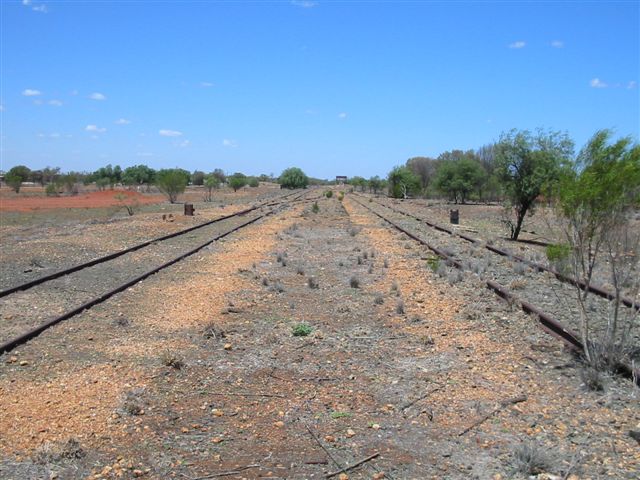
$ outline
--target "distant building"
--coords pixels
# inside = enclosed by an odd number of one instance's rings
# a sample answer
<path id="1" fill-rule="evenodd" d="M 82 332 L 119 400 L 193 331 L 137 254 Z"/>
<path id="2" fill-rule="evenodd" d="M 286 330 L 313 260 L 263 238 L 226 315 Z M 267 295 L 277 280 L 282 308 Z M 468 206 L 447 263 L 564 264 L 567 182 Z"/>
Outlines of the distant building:
<path id="1" fill-rule="evenodd" d="M 342 185 L 346 183 L 347 181 L 347 176 L 336 176 L 336 184 L 338 185 Z"/>

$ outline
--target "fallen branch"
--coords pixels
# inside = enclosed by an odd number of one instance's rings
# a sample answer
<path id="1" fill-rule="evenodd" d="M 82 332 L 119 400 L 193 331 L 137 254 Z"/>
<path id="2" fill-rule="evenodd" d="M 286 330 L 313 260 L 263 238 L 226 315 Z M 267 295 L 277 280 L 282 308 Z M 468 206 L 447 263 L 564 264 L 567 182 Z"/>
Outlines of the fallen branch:
<path id="1" fill-rule="evenodd" d="M 252 397 L 264 397 L 283 398 L 287 398 L 283 395 L 276 394 L 258 393 L 233 393 L 213 392 L 208 392 L 209 395 L 220 396 L 229 396 Z"/>
<path id="2" fill-rule="evenodd" d="M 319 439 L 313 432 L 309 426 L 309 425 L 305 423 L 305 426 L 308 431 L 313 438 L 329 457 L 336 465 L 338 468 L 342 468 L 339 463 L 333 456 L 330 452 L 322 443 Z"/>
<path id="3" fill-rule="evenodd" d="M 243 467 L 239 467 L 239 468 L 235 470 L 216 473 L 191 479 L 192 480 L 204 480 L 221 477 L 235 475 L 240 474 L 242 471 L 254 468 L 262 467 L 258 464 L 254 464 L 252 465 L 248 465 Z"/>
<path id="4" fill-rule="evenodd" d="M 351 465 L 334 472 L 332 472 L 326 475 L 325 476 L 326 479 L 330 478 L 339 474 L 342 473 L 346 472 L 355 468 L 379 456 L 378 452 L 375 453 Z"/>
<path id="5" fill-rule="evenodd" d="M 473 424 L 458 434 L 458 438 L 459 437 L 464 435 L 473 429 L 479 426 L 493 416 L 507 407 L 519 403 L 524 402 L 529 398 L 525 395 L 516 397 L 501 401 L 499 406 L 483 417 L 478 421 Z"/>
<path id="6" fill-rule="evenodd" d="M 423 395 L 411 401 L 406 403 L 400 407 L 400 411 L 404 413 L 404 411 L 408 409 L 420 401 L 424 400 L 426 398 L 431 395 L 431 394 L 441 390 L 445 387 L 444 386 L 440 386 L 436 388 L 433 388 L 435 389 L 429 391 Z"/>

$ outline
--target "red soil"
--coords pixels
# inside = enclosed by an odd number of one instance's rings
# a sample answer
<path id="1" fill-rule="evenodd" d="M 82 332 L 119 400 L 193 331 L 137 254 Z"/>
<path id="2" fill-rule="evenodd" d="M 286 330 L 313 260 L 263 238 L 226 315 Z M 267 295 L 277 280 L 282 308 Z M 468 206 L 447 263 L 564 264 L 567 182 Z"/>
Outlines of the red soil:
<path id="1" fill-rule="evenodd" d="M 48 197 L 43 195 L 29 196 L 10 194 L 3 189 L 0 195 L 0 211 L 23 212 L 27 211 L 72 208 L 101 208 L 122 205 L 163 203 L 166 199 L 163 195 L 145 194 L 127 190 L 111 190 L 81 193 L 75 196 Z"/>

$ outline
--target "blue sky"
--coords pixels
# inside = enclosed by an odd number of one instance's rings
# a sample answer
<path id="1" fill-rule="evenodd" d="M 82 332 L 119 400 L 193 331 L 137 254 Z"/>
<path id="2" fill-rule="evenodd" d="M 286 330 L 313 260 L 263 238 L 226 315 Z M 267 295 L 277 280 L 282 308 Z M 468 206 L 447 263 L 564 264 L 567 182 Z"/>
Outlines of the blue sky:
<path id="1" fill-rule="evenodd" d="M 33 168 L 58 165 L 64 170 L 94 170 L 109 163 L 123 167 L 143 163 L 158 169 L 177 166 L 188 169 L 239 171 L 249 174 L 279 173 L 288 166 L 300 166 L 310 176 L 328 178 L 338 175 L 385 175 L 392 167 L 418 155 L 435 156 L 446 150 L 475 148 L 498 139 L 502 131 L 542 127 L 567 131 L 580 147 L 599 128 L 613 128 L 618 136 L 640 137 L 640 2 L 370 2 L 292 1 L 272 2 L 0 1 L 0 37 L 1 170 L 21 163 Z"/>

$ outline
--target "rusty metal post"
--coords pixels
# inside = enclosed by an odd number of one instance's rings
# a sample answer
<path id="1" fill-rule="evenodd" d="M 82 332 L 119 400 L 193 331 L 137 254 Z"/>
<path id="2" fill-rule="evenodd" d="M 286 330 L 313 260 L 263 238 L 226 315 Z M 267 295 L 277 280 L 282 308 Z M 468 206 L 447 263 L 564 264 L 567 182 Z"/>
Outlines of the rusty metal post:
<path id="1" fill-rule="evenodd" d="M 195 211 L 193 204 L 189 203 L 185 203 L 184 206 L 184 215 L 187 216 L 193 216 L 194 214 L 194 209 Z"/>

